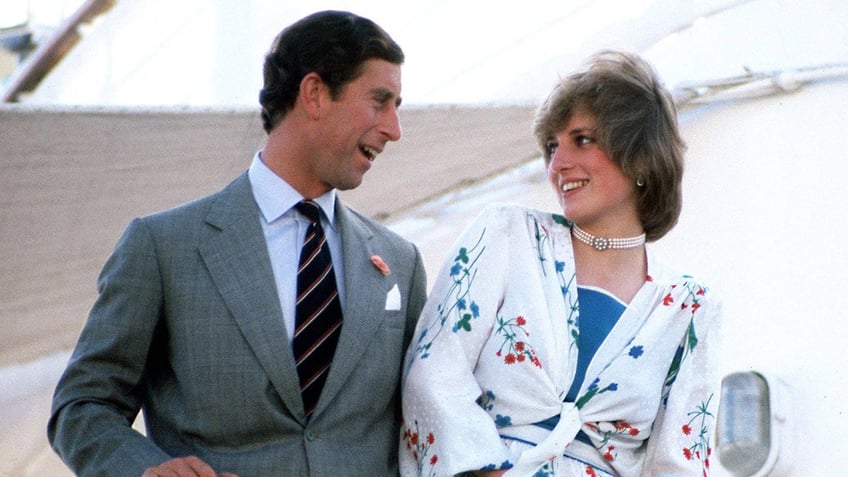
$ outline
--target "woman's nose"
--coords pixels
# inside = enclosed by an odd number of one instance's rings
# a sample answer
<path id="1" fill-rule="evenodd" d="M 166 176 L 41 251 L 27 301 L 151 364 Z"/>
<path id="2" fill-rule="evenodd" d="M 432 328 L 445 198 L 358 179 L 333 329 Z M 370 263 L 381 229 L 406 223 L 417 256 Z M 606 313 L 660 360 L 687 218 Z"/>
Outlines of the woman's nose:
<path id="1" fill-rule="evenodd" d="M 558 147 L 553 150 L 550 156 L 549 163 L 549 169 L 552 171 L 558 171 L 563 170 L 569 168 L 572 164 L 570 157 L 564 150 L 562 147 Z"/>

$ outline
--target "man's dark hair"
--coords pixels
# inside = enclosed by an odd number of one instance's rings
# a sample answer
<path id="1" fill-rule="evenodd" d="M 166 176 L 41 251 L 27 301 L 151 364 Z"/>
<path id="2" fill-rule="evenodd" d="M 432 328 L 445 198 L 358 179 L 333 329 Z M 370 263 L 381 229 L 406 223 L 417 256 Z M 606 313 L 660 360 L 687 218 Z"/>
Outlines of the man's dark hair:
<path id="1" fill-rule="evenodd" d="M 404 54 L 399 45 L 379 26 L 369 19 L 345 11 L 322 11 L 308 16 L 284 29 L 275 39 L 264 63 L 264 85 L 259 95 L 259 101 L 262 108 L 262 120 L 265 131 L 269 133 L 294 106 L 302 79 L 311 72 L 317 73 L 329 88 L 333 99 L 337 98 L 344 86 L 358 77 L 366 60 L 381 59 L 398 65 L 404 62 Z"/>

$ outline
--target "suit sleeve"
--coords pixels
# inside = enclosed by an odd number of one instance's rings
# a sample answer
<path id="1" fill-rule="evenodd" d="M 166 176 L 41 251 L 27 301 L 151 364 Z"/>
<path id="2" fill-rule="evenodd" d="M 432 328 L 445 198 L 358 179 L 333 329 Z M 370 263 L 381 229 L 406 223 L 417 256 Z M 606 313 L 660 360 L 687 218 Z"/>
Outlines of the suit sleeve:
<path id="1" fill-rule="evenodd" d="M 404 346 L 408 346 L 427 297 L 427 285 L 426 270 L 424 265 L 422 256 L 418 248 L 413 243 L 412 246 L 414 253 L 413 266 L 410 283 L 408 296 L 406 298 L 406 318 L 404 336 Z"/>
<path id="2" fill-rule="evenodd" d="M 101 272 L 98 282 L 99 296 L 92 309 L 67 367 L 56 388 L 47 431 L 52 447 L 77 475 L 111 475 L 119 468 L 122 475 L 141 475 L 145 469 L 171 458 L 131 426 L 141 408 L 144 371 L 156 333 L 162 304 L 162 287 L 154 244 L 150 234 L 141 219 L 136 219 L 127 228 Z"/>

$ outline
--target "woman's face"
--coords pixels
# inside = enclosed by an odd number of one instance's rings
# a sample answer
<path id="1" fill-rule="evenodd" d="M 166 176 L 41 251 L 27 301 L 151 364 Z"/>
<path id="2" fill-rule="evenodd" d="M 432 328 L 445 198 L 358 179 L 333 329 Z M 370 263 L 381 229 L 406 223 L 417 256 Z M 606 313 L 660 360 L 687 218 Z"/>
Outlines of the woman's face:
<path id="1" fill-rule="evenodd" d="M 548 177 L 556 192 L 564 214 L 569 219 L 591 233 L 612 236 L 643 233 L 638 216 L 636 188 L 635 182 L 626 176 L 620 166 L 605 153 L 596 142 L 596 120 L 594 116 L 578 110 L 574 112 L 565 127 L 554 135 L 547 145 L 550 161 L 548 169 Z"/>

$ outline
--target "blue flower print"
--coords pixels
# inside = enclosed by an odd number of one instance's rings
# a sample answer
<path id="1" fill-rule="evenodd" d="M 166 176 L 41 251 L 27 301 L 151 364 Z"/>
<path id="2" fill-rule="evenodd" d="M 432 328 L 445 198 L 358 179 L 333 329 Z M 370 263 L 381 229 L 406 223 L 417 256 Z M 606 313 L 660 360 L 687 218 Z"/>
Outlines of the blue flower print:
<path id="1" fill-rule="evenodd" d="M 493 402 L 495 401 L 496 397 L 493 391 L 488 390 L 479 397 L 476 402 L 479 406 L 485 410 L 490 411 L 492 410 L 494 406 Z"/>
<path id="2" fill-rule="evenodd" d="M 511 418 L 510 416 L 506 416 L 499 414 L 497 414 L 495 421 L 497 427 L 504 427 L 511 426 Z"/>

